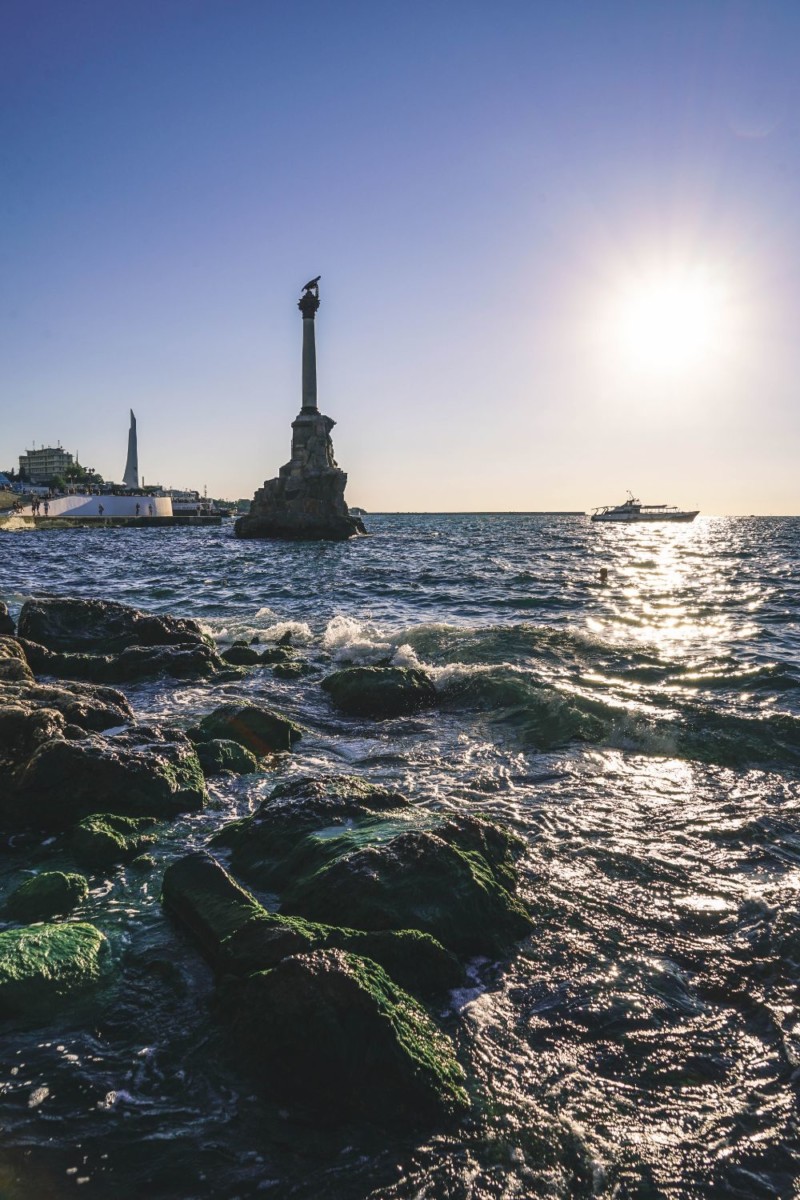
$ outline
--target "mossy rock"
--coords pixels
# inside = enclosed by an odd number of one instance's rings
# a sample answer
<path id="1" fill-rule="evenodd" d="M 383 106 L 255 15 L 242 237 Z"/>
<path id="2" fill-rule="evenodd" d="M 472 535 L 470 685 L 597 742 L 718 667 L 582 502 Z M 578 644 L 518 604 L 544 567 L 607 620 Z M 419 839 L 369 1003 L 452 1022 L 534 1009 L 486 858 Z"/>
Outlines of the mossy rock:
<path id="1" fill-rule="evenodd" d="M 290 662 L 288 663 L 279 663 L 274 666 L 272 672 L 275 677 L 284 680 L 294 680 L 317 672 L 317 669 L 310 664 L 305 662 Z"/>
<path id="2" fill-rule="evenodd" d="M 287 955 L 319 949 L 339 948 L 368 957 L 381 964 L 402 987 L 419 996 L 437 995 L 457 986 L 464 980 L 458 961 L 432 937 L 414 930 L 366 932 L 305 921 L 268 912 L 208 854 L 200 853 L 184 857 L 167 868 L 162 887 L 162 899 L 167 909 L 193 936 L 210 962 L 219 972 L 241 976 L 276 965 Z"/>
<path id="3" fill-rule="evenodd" d="M 56 871 L 45 871 L 26 881 L 9 896 L 5 906 L 6 915 L 12 920 L 25 923 L 44 921 L 55 915 L 69 912 L 87 898 L 89 890 L 87 881 L 83 875 Z"/>
<path id="4" fill-rule="evenodd" d="M 259 657 L 259 661 L 263 664 L 269 665 L 282 664 L 288 664 L 294 661 L 294 651 L 287 646 L 273 646 L 262 651 Z"/>
<path id="5" fill-rule="evenodd" d="M 150 831 L 156 822 L 151 818 L 129 818 L 107 813 L 89 815 L 75 826 L 71 835 L 71 849 L 76 860 L 82 865 L 89 868 L 104 869 L 118 863 L 129 861 L 156 843 L 157 837 Z"/>
<path id="6" fill-rule="evenodd" d="M 321 686 L 329 695 L 336 708 L 349 715 L 381 719 L 402 716 L 433 706 L 436 702 L 436 691 L 432 681 L 426 673 L 418 669 L 398 667 L 353 667 L 336 672 L 322 680 Z"/>
<path id="7" fill-rule="evenodd" d="M 52 740 L 39 747 L 18 776 L 15 796 L 8 812 L 8 822 L 58 830 L 100 810 L 123 816 L 173 818 L 181 812 L 202 808 L 206 799 L 205 781 L 194 748 L 181 734 L 165 737 L 159 729 L 139 728 L 126 733 L 103 739 L 89 737 L 79 741 Z"/>
<path id="8" fill-rule="evenodd" d="M 415 810 L 402 794 L 351 775 L 316 777 L 302 776 L 279 783 L 252 816 L 230 823 L 211 839 L 211 844 L 230 849 L 232 869 L 257 886 L 269 890 L 280 890 L 299 871 L 317 868 L 339 852 L 338 834 L 367 838 L 369 829 L 377 836 L 397 831 L 413 818 Z"/>
<path id="9" fill-rule="evenodd" d="M 236 703 L 232 702 L 221 706 L 201 719 L 198 729 L 205 740 L 232 740 L 243 746 L 258 757 L 273 752 L 290 750 L 292 746 L 301 736 L 301 731 L 293 722 L 264 706 L 252 703 Z"/>
<path id="10" fill-rule="evenodd" d="M 205 776 L 216 775 L 226 771 L 238 774 L 252 773 L 258 771 L 258 761 L 253 753 L 237 742 L 227 739 L 213 739 L 207 742 L 198 742 L 196 749 L 199 761 Z"/>
<path id="11" fill-rule="evenodd" d="M 224 827 L 210 843 L 230 850 L 230 868 L 255 887 L 280 892 L 282 914 L 353 929 L 369 931 L 415 929 L 426 932 L 458 955 L 484 954 L 502 956 L 532 929 L 530 920 L 514 894 L 517 861 L 525 846 L 519 837 L 490 822 L 469 816 L 445 816 L 410 805 L 402 796 L 348 775 L 319 779 L 302 778 L 279 784 L 253 815 Z"/>
<path id="12" fill-rule="evenodd" d="M 259 1072 L 270 1089 L 333 1122 L 353 1115 L 386 1121 L 413 1124 L 465 1113 L 470 1103 L 464 1088 L 464 1073 L 457 1060 L 451 1040 L 438 1029 L 422 1007 L 371 960 L 333 948 L 289 956 L 272 969 L 248 976 L 237 996 L 233 1029 L 235 1040 L 251 1072 Z"/>
<path id="13" fill-rule="evenodd" d="M 0 1015 L 40 1015 L 46 1019 L 66 1003 L 83 995 L 99 983 L 110 966 L 110 954 L 107 939 L 97 928 L 87 922 L 34 925 L 0 932 Z"/>
<path id="14" fill-rule="evenodd" d="M 242 666 L 251 666 L 261 663 L 261 654 L 244 642 L 236 642 L 221 652 L 221 658 L 230 664 Z"/>
<path id="15" fill-rule="evenodd" d="M 440 837 L 431 829 L 411 829 L 379 842 L 354 848 L 343 838 L 341 852 L 317 869 L 298 873 L 287 884 L 282 896 L 282 912 L 367 930 L 416 929 L 427 932 L 456 954 L 501 956 L 532 931 L 532 922 L 521 904 L 481 853 Z"/>

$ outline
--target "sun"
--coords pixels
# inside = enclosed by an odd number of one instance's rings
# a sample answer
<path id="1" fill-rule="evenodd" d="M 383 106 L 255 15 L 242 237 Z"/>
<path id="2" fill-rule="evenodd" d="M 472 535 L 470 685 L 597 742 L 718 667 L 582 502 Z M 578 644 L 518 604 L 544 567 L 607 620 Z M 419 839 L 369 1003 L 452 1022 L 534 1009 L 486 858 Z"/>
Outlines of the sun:
<path id="1" fill-rule="evenodd" d="M 705 268 L 662 269 L 630 279 L 620 287 L 607 312 L 609 326 L 608 334 L 616 355 L 628 366 L 638 371 L 662 374 L 682 373 L 707 367 L 722 353 L 726 331 L 726 293 L 723 284 Z"/>

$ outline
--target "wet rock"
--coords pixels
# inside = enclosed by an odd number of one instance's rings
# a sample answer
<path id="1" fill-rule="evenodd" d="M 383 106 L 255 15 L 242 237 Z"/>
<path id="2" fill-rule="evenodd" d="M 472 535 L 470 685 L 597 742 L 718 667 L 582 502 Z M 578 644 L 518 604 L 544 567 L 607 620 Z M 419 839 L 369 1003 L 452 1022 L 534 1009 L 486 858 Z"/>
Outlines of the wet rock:
<path id="1" fill-rule="evenodd" d="M 14 773 L 20 766 L 24 765 L 39 746 L 51 739 L 65 736 L 67 724 L 62 714 L 54 709 L 41 708 L 19 703 L 3 703 L 4 697 L 0 689 L 0 812 L 3 805 L 3 795 L 9 792 L 13 783 Z"/>
<path id="2" fill-rule="evenodd" d="M 87 731 L 101 732 L 110 728 L 125 725 L 133 719 L 133 711 L 126 697 L 116 689 L 74 682 L 60 682 L 56 684 L 21 682 L 0 687 L 0 713 L 4 706 L 22 706 L 30 710 L 41 708 L 53 709 L 62 714 L 66 722 Z"/>
<path id="3" fill-rule="evenodd" d="M 276 678 L 287 680 L 297 679 L 315 673 L 317 669 L 308 663 L 300 662 L 290 662 L 288 663 L 278 663 L 273 668 L 273 673 Z"/>
<path id="4" fill-rule="evenodd" d="M 15 638 L 7 636 L 0 636 L 0 682 L 33 681 L 33 673 L 27 660 L 22 646 Z"/>
<path id="5" fill-rule="evenodd" d="M 4 636 L 8 635 L 13 637 L 15 633 L 15 628 L 13 620 L 10 616 L 7 603 L 0 601 L 0 635 Z"/>
<path id="6" fill-rule="evenodd" d="M 378 823 L 385 833 L 387 821 L 392 821 L 399 830 L 412 815 L 412 807 L 401 794 L 349 775 L 315 778 L 304 776 L 280 783 L 252 816 L 226 825 L 212 840 L 212 845 L 223 846 L 231 851 L 231 868 L 257 886 L 269 890 L 280 890 L 300 871 L 315 869 L 337 853 L 339 844 L 332 835 L 344 834 L 357 823 L 359 829 Z"/>
<path id="7" fill-rule="evenodd" d="M 482 854 L 459 846 L 455 837 L 450 843 L 432 830 L 418 829 L 405 831 L 383 842 L 352 848 L 343 845 L 343 852 L 315 870 L 301 871 L 289 882 L 283 895 L 282 912 L 369 930 L 415 928 L 429 933 L 458 955 L 502 955 L 532 931 L 532 922 L 519 901 L 507 888 Z"/>
<path id="8" fill-rule="evenodd" d="M 323 679 L 321 686 L 329 695 L 334 705 L 346 714 L 380 719 L 406 715 L 434 705 L 436 701 L 436 691 L 430 678 L 422 671 L 413 668 L 393 667 L 352 667 L 335 673 Z"/>
<path id="9" fill-rule="evenodd" d="M 61 653 L 116 654 L 130 646 L 164 646 L 206 642 L 200 627 L 196 621 L 144 613 L 131 607 L 111 601 L 56 598 L 38 598 L 24 602 L 18 624 L 19 636 Z"/>
<path id="10" fill-rule="evenodd" d="M 35 925 L 0 932 L 0 1015 L 48 1016 L 69 1001 L 83 995 L 99 983 L 110 966 L 109 946 L 106 937 L 90 923 L 59 923 Z"/>
<path id="11" fill-rule="evenodd" d="M 53 916 L 69 912 L 87 898 L 89 890 L 87 881 L 83 875 L 56 871 L 45 871 L 26 881 L 9 896 L 5 906 L 6 916 L 12 920 L 22 922 L 44 921 Z"/>
<path id="12" fill-rule="evenodd" d="M 130 818 L 108 813 L 96 813 L 85 818 L 74 827 L 70 840 L 71 848 L 76 861 L 82 866 L 93 869 L 104 869 L 119 863 L 131 860 L 156 843 L 157 839 L 154 833 L 150 832 L 156 822 L 151 818 Z"/>
<path id="13" fill-rule="evenodd" d="M 244 666 L 250 666 L 258 664 L 261 660 L 260 653 L 244 642 L 236 642 L 222 652 L 221 657 L 230 664 Z"/>
<path id="14" fill-rule="evenodd" d="M 195 748 L 203 771 L 207 777 L 227 772 L 238 774 L 252 773 L 258 770 L 258 762 L 254 754 L 237 742 L 227 739 L 213 739 L 207 742 L 199 742 Z"/>
<path id="15" fill-rule="evenodd" d="M 64 828 L 93 813 L 104 811 L 117 815 L 172 818 L 181 812 L 202 808 L 206 798 L 205 783 L 194 748 L 187 739 L 177 734 L 165 735 L 155 728 L 140 728 L 104 739 L 90 735 L 81 741 L 52 740 L 39 746 L 25 766 L 18 771 L 12 793 L 4 807 L 8 823 L 56 830 Z"/>
<path id="16" fill-rule="evenodd" d="M 531 921 L 514 894 L 517 860 L 525 846 L 518 837 L 475 817 L 447 817 L 412 806 L 402 796 L 353 777 L 343 776 L 318 779 L 301 778 L 280 784 L 252 816 L 227 825 L 211 841 L 230 850 L 230 868 L 256 887 L 280 892 L 282 914 L 365 931 L 416 929 L 430 934 L 449 949 L 461 955 L 480 954 L 501 955 L 531 931 Z"/>
<path id="17" fill-rule="evenodd" d="M 290 750 L 293 743 L 301 737 L 301 731 L 294 723 L 264 706 L 252 703 L 232 702 L 221 706 L 201 719 L 198 727 L 202 737 L 208 740 L 232 740 L 245 747 L 259 758 L 270 752 Z"/>
<path id="18" fill-rule="evenodd" d="M 340 948 L 378 961 L 404 989 L 421 996 L 437 995 L 459 985 L 464 977 L 457 960 L 430 936 L 411 930 L 370 933 L 287 917 L 268 912 L 208 854 L 194 854 L 172 863 L 163 876 L 162 899 L 167 909 L 187 928 L 213 966 L 220 972 L 241 976 L 276 965 L 287 955 L 319 949 Z"/>
<path id="19" fill-rule="evenodd" d="M 214 649 L 204 643 L 151 647 L 131 646 L 116 654 L 89 654 L 51 651 L 45 647 L 27 640 L 22 643 L 29 662 L 36 672 L 62 679 L 77 679 L 109 683 L 129 682 L 141 679 L 164 676 L 177 678 L 210 676 L 222 670 L 225 665 Z"/>
<path id="20" fill-rule="evenodd" d="M 286 958 L 271 970 L 250 975 L 242 986 L 235 1005 L 234 1036 L 250 1070 L 260 1072 L 270 1087 L 331 1120 L 358 1114 L 374 1119 L 415 1123 L 466 1111 L 469 1102 L 463 1086 L 464 1076 L 449 1039 L 438 1030 L 423 1008 L 373 961 L 339 950 L 319 950 Z"/>
<path id="21" fill-rule="evenodd" d="M 289 647 L 288 642 L 285 646 L 279 643 L 276 646 L 268 648 L 261 652 L 260 659 L 260 663 L 269 665 L 276 664 L 288 664 L 294 661 L 294 651 Z"/>

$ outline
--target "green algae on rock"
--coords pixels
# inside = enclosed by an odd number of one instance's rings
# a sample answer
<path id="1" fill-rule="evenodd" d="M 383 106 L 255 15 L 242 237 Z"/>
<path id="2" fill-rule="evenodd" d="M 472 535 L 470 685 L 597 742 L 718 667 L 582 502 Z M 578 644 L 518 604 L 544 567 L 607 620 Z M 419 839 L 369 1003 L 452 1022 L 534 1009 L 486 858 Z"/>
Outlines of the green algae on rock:
<path id="1" fill-rule="evenodd" d="M 279 785 L 252 816 L 229 824 L 210 843 L 230 849 L 231 868 L 254 886 L 280 892 L 282 914 L 364 931 L 420 929 L 459 955 L 479 954 L 502 955 L 531 931 L 530 919 L 513 891 L 516 885 L 515 863 L 525 846 L 515 835 L 481 818 L 441 815 L 409 805 L 403 797 L 349 776 L 314 780 L 304 778 Z"/>
<path id="2" fill-rule="evenodd" d="M 158 841 L 154 833 L 148 832 L 155 823 L 154 818 L 130 818 L 108 813 L 95 813 L 85 818 L 73 828 L 70 840 L 72 852 L 77 862 L 85 867 L 102 869 L 133 859 Z"/>
<path id="3" fill-rule="evenodd" d="M 369 717 L 379 719 L 406 715 L 435 705 L 437 697 L 433 682 L 425 672 L 414 668 L 396 667 L 352 667 L 333 673 L 322 680 L 321 686 L 329 694 L 334 705 L 348 715 Z"/>
<path id="4" fill-rule="evenodd" d="M 341 853 L 322 866 L 297 875 L 282 894 L 282 911 L 315 920 L 325 920 L 366 930 L 413 928 L 427 932 L 458 955 L 501 955 L 532 931 L 532 923 L 519 900 L 505 887 L 482 854 L 458 846 L 456 838 L 448 842 L 430 829 L 412 829 L 380 842 L 353 848 L 343 844 Z"/>
<path id="5" fill-rule="evenodd" d="M 263 705 L 247 702 L 232 702 L 220 706 L 202 718 L 198 727 L 200 735 L 206 740 L 233 740 L 259 757 L 271 752 L 288 751 L 301 736 L 301 730 L 291 721 Z"/>
<path id="6" fill-rule="evenodd" d="M 244 642 L 234 642 L 231 646 L 221 652 L 221 658 L 229 664 L 240 666 L 252 666 L 261 663 L 261 653 Z"/>
<path id="7" fill-rule="evenodd" d="M 462 1071 L 449 1038 L 437 1028 L 420 1004 L 396 984 L 375 961 L 332 948 L 288 956 L 270 970 L 249 975 L 235 997 L 234 1036 L 251 1072 L 261 1072 L 267 1085 L 333 1122 L 351 1114 L 411 1124 L 465 1112 L 469 1104 Z"/>
<path id="8" fill-rule="evenodd" d="M 214 739 L 204 742 L 197 742 L 196 753 L 202 769 L 206 776 L 219 774 L 226 771 L 238 774 L 248 774 L 258 770 L 258 762 L 255 755 L 244 746 L 230 739 Z"/>
<path id="9" fill-rule="evenodd" d="M 171 818 L 182 812 L 203 808 L 206 798 L 205 782 L 194 748 L 187 738 L 151 727 L 141 728 L 103 739 L 88 737 L 79 741 L 52 740 L 40 746 L 20 772 L 5 815 L 9 823 L 53 829 L 62 829 L 92 813 L 103 811 L 125 816 L 143 816 Z"/>
<path id="10" fill-rule="evenodd" d="M 5 906 L 5 913 L 11 920 L 27 923 L 46 920 L 55 915 L 67 913 L 88 897 L 89 887 L 84 875 L 57 871 L 45 871 L 26 881 L 9 896 Z"/>
<path id="11" fill-rule="evenodd" d="M 163 904 L 197 941 L 206 957 L 218 971 L 241 976 L 273 966 L 287 955 L 319 949 L 340 948 L 378 961 L 404 989 L 421 996 L 440 994 L 461 984 L 464 975 L 455 957 L 429 935 L 413 930 L 366 932 L 307 921 L 268 912 L 208 854 L 198 852 L 176 861 L 167 868 L 162 886 Z"/>
<path id="12" fill-rule="evenodd" d="M 111 963 L 107 938 L 88 922 L 33 925 L 0 932 L 0 1016 L 49 1014 L 70 1000 L 84 994 L 99 983 Z"/>
<path id="13" fill-rule="evenodd" d="M 317 868 L 338 852 L 337 836 L 349 833 L 354 837 L 367 837 L 366 830 L 379 828 L 383 834 L 401 829 L 415 814 L 407 799 L 398 793 L 349 774 L 316 778 L 304 776 L 279 783 L 251 817 L 231 822 L 212 838 L 211 843 L 231 849 L 231 866 L 252 883 L 265 889 L 279 889 L 291 881 L 300 870 Z"/>

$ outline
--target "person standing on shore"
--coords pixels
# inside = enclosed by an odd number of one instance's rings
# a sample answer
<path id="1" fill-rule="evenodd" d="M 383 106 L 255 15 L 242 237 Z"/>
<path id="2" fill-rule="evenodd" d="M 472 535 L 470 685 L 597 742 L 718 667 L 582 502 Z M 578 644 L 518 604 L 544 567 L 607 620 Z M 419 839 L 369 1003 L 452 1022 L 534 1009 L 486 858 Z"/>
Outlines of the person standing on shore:
<path id="1" fill-rule="evenodd" d="M 102 517 L 104 512 L 104 507 L 101 502 L 99 505 L 98 503 L 98 513 L 100 517 Z"/>
<path id="2" fill-rule="evenodd" d="M 49 503 L 48 499 L 44 499 L 44 514 L 46 518 L 49 516 Z"/>

